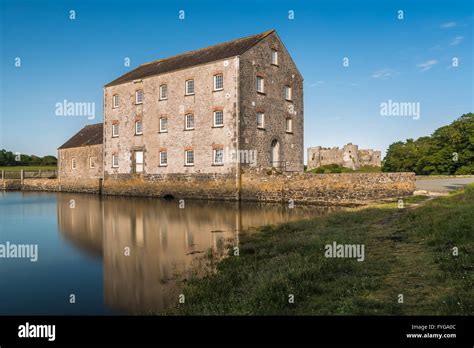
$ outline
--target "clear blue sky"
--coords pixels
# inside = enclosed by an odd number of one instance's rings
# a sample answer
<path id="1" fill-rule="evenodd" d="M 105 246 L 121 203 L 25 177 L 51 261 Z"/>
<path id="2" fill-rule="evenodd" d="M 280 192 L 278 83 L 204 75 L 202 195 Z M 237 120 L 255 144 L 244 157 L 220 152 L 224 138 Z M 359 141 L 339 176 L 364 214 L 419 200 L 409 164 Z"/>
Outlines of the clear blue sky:
<path id="1" fill-rule="evenodd" d="M 102 86 L 141 63 L 276 28 L 305 78 L 305 146 L 340 146 L 348 142 L 385 151 L 391 142 L 431 134 L 436 128 L 449 123 L 464 113 L 473 112 L 473 24 L 472 1 L 468 0 L 314 1 L 225 1 L 118 1 L 42 1 L 0 0 L 1 111 L 0 126 L 0 147 L 16 152 L 41 155 L 56 154 L 56 148 L 84 125 L 102 121 Z M 55 115 L 55 104 L 64 100 L 76 102 L 96 102 L 97 118 L 89 121 L 86 117 L 61 117 Z M 384 117 L 380 115 L 380 103 L 390 100 L 420 103 L 421 115 L 418 120 L 408 117 Z M 124 57 L 131 57 L 131 67 L 124 67 Z M 453 57 L 459 57 L 459 67 L 451 67 Z M 76 11 L 76 20 L 69 20 L 70 9 Z M 179 10 L 185 10 L 185 21 L 178 18 Z M 15 57 L 21 58 L 21 68 L 15 67 Z M 343 67 L 343 57 L 349 57 L 349 67 Z M 294 10 L 294 20 L 287 19 L 289 10 Z M 404 20 L 398 20 L 398 10 L 403 10 Z"/>

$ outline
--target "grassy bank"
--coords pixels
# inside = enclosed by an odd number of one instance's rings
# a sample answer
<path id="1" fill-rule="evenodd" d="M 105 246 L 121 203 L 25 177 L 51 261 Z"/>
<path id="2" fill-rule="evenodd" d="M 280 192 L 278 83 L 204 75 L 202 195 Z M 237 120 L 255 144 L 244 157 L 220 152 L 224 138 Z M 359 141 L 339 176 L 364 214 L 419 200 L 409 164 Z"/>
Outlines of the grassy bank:
<path id="1" fill-rule="evenodd" d="M 23 170 L 29 170 L 33 171 L 42 170 L 48 171 L 46 170 L 55 170 L 58 168 L 55 166 L 0 166 L 0 172 L 1 170 L 5 171 L 12 172 Z"/>
<path id="2" fill-rule="evenodd" d="M 418 196 L 406 201 L 405 208 L 399 209 L 396 204 L 387 204 L 341 212 L 326 217 L 275 226 L 263 227 L 260 233 L 241 236 L 240 256 L 230 256 L 219 264 L 217 273 L 202 279 L 188 281 L 183 290 L 187 300 L 167 314 L 253 314 L 378 315 L 411 315 L 415 314 L 450 315 L 474 314 L 473 268 L 474 262 L 474 185 L 461 192 L 424 202 Z M 324 246 L 334 242 L 345 244 L 365 244 L 365 260 L 359 263 L 356 259 L 330 258 L 324 257 Z M 459 248 L 459 256 L 453 256 L 452 247 Z M 289 303 L 289 294 L 294 294 L 294 303 Z M 399 294 L 403 294 L 403 303 L 399 303 Z"/>

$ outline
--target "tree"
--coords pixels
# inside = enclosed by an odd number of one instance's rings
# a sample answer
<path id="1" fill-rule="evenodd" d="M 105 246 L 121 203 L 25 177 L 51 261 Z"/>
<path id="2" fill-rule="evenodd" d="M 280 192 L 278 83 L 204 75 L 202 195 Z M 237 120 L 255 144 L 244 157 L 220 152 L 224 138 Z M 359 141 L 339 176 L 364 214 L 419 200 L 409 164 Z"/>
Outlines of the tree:
<path id="1" fill-rule="evenodd" d="M 463 115 L 458 119 L 449 125 L 441 127 L 430 136 L 421 137 L 416 140 L 408 139 L 404 142 L 400 141 L 394 143 L 389 146 L 383 165 L 382 170 L 386 172 L 390 172 L 413 171 L 417 174 L 421 175 L 440 174 L 474 174 L 474 113 L 469 113 Z"/>

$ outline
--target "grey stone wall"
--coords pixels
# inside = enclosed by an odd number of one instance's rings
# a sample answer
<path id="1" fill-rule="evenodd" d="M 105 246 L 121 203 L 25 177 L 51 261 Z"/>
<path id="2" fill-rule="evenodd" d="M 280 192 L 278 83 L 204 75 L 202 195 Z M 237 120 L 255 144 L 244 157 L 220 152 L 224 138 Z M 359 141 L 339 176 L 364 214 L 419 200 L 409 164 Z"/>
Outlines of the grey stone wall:
<path id="1" fill-rule="evenodd" d="M 103 173 L 103 154 L 102 145 L 92 145 L 90 146 L 85 146 L 73 148 L 62 149 L 58 150 L 58 174 L 59 178 L 80 179 L 94 179 L 101 178 Z M 94 168 L 90 168 L 90 158 L 94 157 Z M 72 160 L 74 157 L 76 161 L 76 169 L 72 169 Z"/>
<path id="2" fill-rule="evenodd" d="M 104 91 L 104 152 L 105 173 L 110 174 L 133 174 L 134 150 L 144 150 L 145 174 L 197 173 L 231 173 L 236 165 L 228 161 L 221 166 L 213 165 L 213 148 L 218 147 L 224 148 L 225 156 L 236 150 L 237 123 L 236 125 L 237 85 L 239 66 L 239 58 L 231 58 L 147 78 L 141 80 L 108 87 Z M 213 127 L 213 112 L 216 108 L 224 111 L 224 127 Z M 213 91 L 213 75 L 222 72 L 224 80 L 224 90 Z M 194 149 L 195 166 L 185 166 L 184 153 L 186 149 Z M 189 79 L 194 79 L 195 95 L 185 97 L 185 81 Z M 185 130 L 185 116 L 188 112 L 194 114 L 195 130 Z M 168 133 L 159 133 L 159 117 L 168 117 Z M 166 149 L 168 156 L 168 166 L 159 166 L 159 151 Z M 159 100 L 159 86 L 166 83 L 168 91 L 168 100 Z M 143 104 L 135 105 L 135 90 L 144 90 Z M 143 135 L 135 135 L 135 122 L 139 118 L 143 122 Z M 112 125 L 116 121 L 119 126 L 119 137 L 112 137 Z M 112 156 L 115 153 L 119 155 L 119 168 L 112 168 Z M 119 95 L 119 108 L 112 108 L 112 98 L 115 94 Z"/>
<path id="3" fill-rule="evenodd" d="M 303 171 L 304 139 L 303 79 L 282 42 L 278 38 L 277 34 L 273 33 L 264 39 L 241 56 L 240 69 L 240 98 L 241 126 L 240 145 L 242 149 L 256 150 L 258 155 L 258 167 L 271 167 L 271 145 L 274 140 L 278 141 L 280 148 L 280 161 L 287 162 L 287 170 Z M 258 110 L 265 113 L 265 129 L 257 129 L 256 114 Z M 264 76 L 264 94 L 257 93 L 256 88 L 256 75 Z M 284 99 L 284 85 L 292 86 L 292 102 Z M 278 66 L 271 65 L 271 48 L 278 50 Z M 286 118 L 292 118 L 293 133 L 286 133 Z"/>

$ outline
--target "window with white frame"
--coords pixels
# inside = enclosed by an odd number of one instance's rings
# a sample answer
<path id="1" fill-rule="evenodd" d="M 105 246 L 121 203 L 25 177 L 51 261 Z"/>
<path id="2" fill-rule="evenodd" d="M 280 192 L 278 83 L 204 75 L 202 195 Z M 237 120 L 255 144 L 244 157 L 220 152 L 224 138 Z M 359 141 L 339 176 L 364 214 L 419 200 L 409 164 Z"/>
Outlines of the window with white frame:
<path id="1" fill-rule="evenodd" d="M 214 122 L 214 127 L 223 127 L 224 125 L 224 121 L 223 116 L 224 118 L 223 110 L 218 110 L 214 111 L 214 118 L 213 116 Z"/>
<path id="2" fill-rule="evenodd" d="M 71 161 L 71 167 L 74 171 L 76 168 L 77 163 L 76 162 L 76 158 L 72 158 Z"/>
<path id="3" fill-rule="evenodd" d="M 118 106 L 119 102 L 119 96 L 117 95 L 113 95 L 113 108 L 117 108 L 119 105 Z"/>
<path id="4" fill-rule="evenodd" d="M 135 134 L 138 135 L 142 135 L 143 133 L 143 129 L 142 122 L 141 120 L 137 120 L 135 123 Z"/>
<path id="5" fill-rule="evenodd" d="M 258 112 L 256 113 L 257 123 L 257 127 L 260 128 L 264 128 L 264 113 L 262 112 Z"/>
<path id="6" fill-rule="evenodd" d="M 119 135 L 119 125 L 118 123 L 114 123 L 113 125 L 112 123 L 112 137 L 118 137 Z"/>
<path id="7" fill-rule="evenodd" d="M 194 115 L 192 114 L 186 114 L 185 117 L 185 128 L 186 130 L 190 130 L 194 129 Z"/>
<path id="8" fill-rule="evenodd" d="M 159 132 L 161 133 L 168 132 L 167 125 L 167 117 L 161 117 L 159 123 Z"/>
<path id="9" fill-rule="evenodd" d="M 217 148 L 213 150 L 213 155 L 214 165 L 223 165 L 224 163 L 224 150 L 221 148 Z"/>
<path id="10" fill-rule="evenodd" d="M 185 164 L 186 166 L 190 166 L 194 165 L 194 151 L 192 150 L 186 150 L 185 153 Z"/>
<path id="11" fill-rule="evenodd" d="M 160 166 L 167 166 L 167 151 L 163 150 L 162 151 L 161 150 L 159 154 L 160 162 Z"/>
<path id="12" fill-rule="evenodd" d="M 117 168 L 119 165 L 118 160 L 118 156 L 117 154 L 113 154 L 112 157 L 112 166 L 113 168 Z"/>
<path id="13" fill-rule="evenodd" d="M 159 94 L 160 100 L 166 100 L 168 97 L 167 85 L 165 84 L 161 84 L 159 90 Z"/>
<path id="14" fill-rule="evenodd" d="M 271 52 L 271 64 L 276 65 L 278 65 L 278 51 L 274 49 L 272 49 Z"/>
<path id="15" fill-rule="evenodd" d="M 262 93 L 264 93 L 264 78 L 261 76 L 257 76 L 256 81 L 256 88 L 257 92 Z"/>
<path id="16" fill-rule="evenodd" d="M 287 100 L 292 100 L 292 88 L 290 86 L 286 85 L 284 88 L 284 93 L 286 101 Z"/>
<path id="17" fill-rule="evenodd" d="M 290 133 L 294 132 L 292 130 L 292 120 L 291 118 L 287 118 L 286 121 L 286 132 Z"/>
<path id="18" fill-rule="evenodd" d="M 143 102 L 143 91 L 141 90 L 137 90 L 135 96 L 136 100 L 135 101 L 136 104 L 142 104 Z"/>
<path id="19" fill-rule="evenodd" d="M 188 80 L 186 80 L 185 85 L 185 89 L 186 95 L 193 95 L 195 93 L 194 88 L 194 80 L 192 79 Z"/>
<path id="20" fill-rule="evenodd" d="M 223 74 L 218 74 L 214 75 L 214 89 L 215 91 L 224 89 L 223 88 Z"/>
<path id="21" fill-rule="evenodd" d="M 89 156 L 89 166 L 91 169 L 95 168 L 95 160 L 96 158 L 91 156 L 90 158 Z"/>

